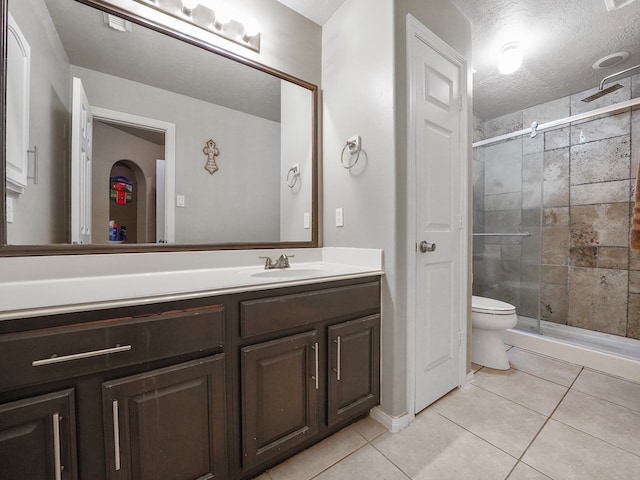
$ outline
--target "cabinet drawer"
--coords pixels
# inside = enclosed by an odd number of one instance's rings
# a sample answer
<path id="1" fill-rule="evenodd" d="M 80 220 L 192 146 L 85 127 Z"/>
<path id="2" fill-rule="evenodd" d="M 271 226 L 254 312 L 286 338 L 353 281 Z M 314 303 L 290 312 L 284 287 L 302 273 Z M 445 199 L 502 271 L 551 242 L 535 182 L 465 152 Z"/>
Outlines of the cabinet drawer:
<path id="1" fill-rule="evenodd" d="M 378 312 L 380 307 L 380 285 L 378 281 L 361 284 L 320 290 L 304 293 L 259 299 L 241 302 L 240 307 L 241 316 L 240 323 L 240 336 L 249 337 L 300 326 L 308 325 L 325 320 L 358 314 Z"/>
<path id="2" fill-rule="evenodd" d="M 110 369 L 222 347 L 224 334 L 224 309 L 221 304 L 202 308 L 189 309 L 133 318 L 120 318 L 0 336 L 0 364 L 10 368 L 0 368 L 0 390 L 6 390 L 13 387 L 84 375 Z"/>

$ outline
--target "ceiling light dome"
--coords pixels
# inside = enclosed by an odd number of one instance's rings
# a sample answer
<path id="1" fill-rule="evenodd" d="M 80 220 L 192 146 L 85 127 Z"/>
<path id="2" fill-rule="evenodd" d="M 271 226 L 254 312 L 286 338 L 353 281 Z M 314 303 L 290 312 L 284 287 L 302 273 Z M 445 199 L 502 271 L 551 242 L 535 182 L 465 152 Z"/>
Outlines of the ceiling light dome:
<path id="1" fill-rule="evenodd" d="M 507 44 L 502 47 L 498 64 L 498 70 L 504 74 L 510 74 L 516 71 L 522 63 L 523 57 L 519 42 L 513 42 Z"/>

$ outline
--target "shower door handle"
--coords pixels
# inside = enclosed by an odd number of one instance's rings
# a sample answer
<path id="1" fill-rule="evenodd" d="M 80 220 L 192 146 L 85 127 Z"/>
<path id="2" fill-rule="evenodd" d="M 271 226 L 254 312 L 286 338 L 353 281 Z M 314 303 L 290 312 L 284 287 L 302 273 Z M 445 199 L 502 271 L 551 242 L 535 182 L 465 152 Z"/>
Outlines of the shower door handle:
<path id="1" fill-rule="evenodd" d="M 429 242 L 425 241 L 421 241 L 419 245 L 419 249 L 421 253 L 434 252 L 436 249 L 436 244 L 434 243 Z"/>

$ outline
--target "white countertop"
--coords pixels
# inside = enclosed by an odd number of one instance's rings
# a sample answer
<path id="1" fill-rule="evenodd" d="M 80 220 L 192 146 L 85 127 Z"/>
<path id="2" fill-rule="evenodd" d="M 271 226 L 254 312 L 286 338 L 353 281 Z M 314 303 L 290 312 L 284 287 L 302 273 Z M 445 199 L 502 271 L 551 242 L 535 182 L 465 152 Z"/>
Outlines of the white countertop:
<path id="1" fill-rule="evenodd" d="M 157 302 L 306 284 L 384 274 L 382 250 L 326 247 L 316 249 L 258 250 L 154 253 L 105 255 L 7 258 L 2 260 L 2 272 L 0 276 L 0 320 Z M 282 253 L 289 255 L 291 268 L 266 270 L 260 256 L 269 256 L 275 260 Z"/>

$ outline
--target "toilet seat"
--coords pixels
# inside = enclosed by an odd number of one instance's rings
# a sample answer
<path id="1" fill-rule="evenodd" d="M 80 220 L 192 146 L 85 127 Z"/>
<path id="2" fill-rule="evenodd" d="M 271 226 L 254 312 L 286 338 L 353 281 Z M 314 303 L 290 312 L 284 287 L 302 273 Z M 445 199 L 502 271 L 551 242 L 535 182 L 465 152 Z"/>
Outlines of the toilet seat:
<path id="1" fill-rule="evenodd" d="M 516 310 L 514 306 L 505 302 L 489 298 L 477 296 L 472 296 L 472 312 L 496 315 L 509 315 L 514 314 Z"/>

